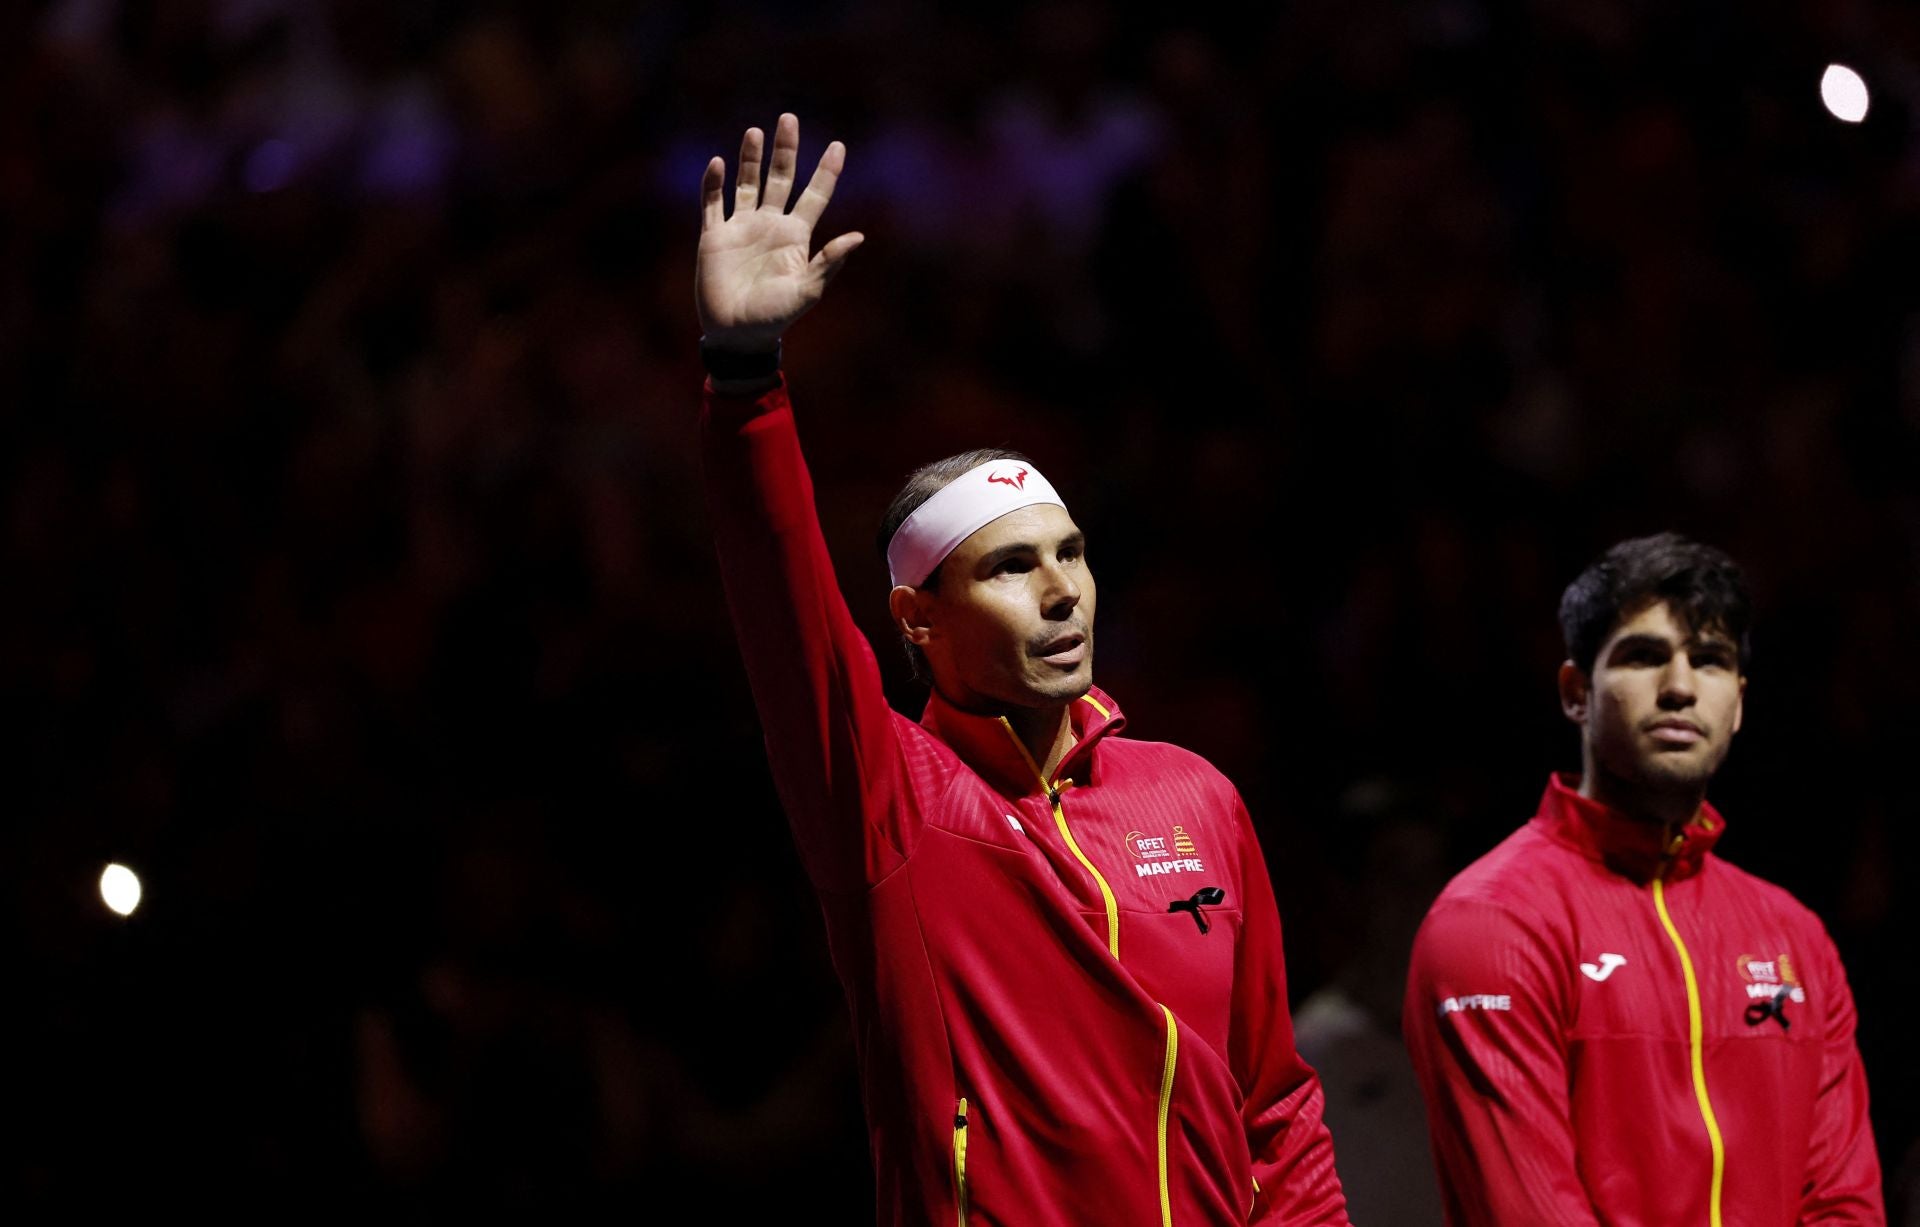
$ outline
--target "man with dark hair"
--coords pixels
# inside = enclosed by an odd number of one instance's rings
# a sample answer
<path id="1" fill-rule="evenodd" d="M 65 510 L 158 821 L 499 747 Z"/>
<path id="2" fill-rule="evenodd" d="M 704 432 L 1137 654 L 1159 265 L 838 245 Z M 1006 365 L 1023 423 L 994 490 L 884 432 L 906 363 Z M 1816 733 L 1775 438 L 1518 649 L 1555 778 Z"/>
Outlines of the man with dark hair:
<path id="1" fill-rule="evenodd" d="M 811 236 L 845 160 L 833 142 L 791 212 L 799 125 L 782 115 L 763 192 L 760 130 L 744 137 L 731 217 L 724 208 L 725 161 L 715 157 L 706 169 L 696 295 L 710 380 L 701 432 L 722 571 L 783 805 L 826 917 L 830 946 L 853 1015 L 883 1223 L 1178 1224 L 1347 1222 L 1316 1078 L 1294 1050 L 1276 904 L 1247 813 L 1232 785 L 1191 752 L 1121 736 L 1125 716 L 1091 681 L 1096 590 L 1079 528 L 1033 462 L 1005 452 L 962 455 L 916 473 L 889 514 L 890 613 L 933 691 L 919 723 L 887 708 L 874 655 L 846 611 L 820 531 L 779 363 L 779 341 L 862 239 L 848 233 L 811 254 Z"/>
<path id="2" fill-rule="evenodd" d="M 901 527 L 924 503 L 955 480 L 984 464 L 995 461 L 1009 461 L 1031 467 L 1032 461 L 1021 453 L 1005 449 L 984 448 L 970 450 L 924 465 L 910 473 L 883 516 L 877 539 L 878 552 L 884 561 Z M 933 680 L 925 655 L 909 636 L 903 634 L 902 642 L 915 680 L 931 687 Z M 924 591 L 938 592 L 941 569 L 935 568 L 918 586 Z"/>
<path id="3" fill-rule="evenodd" d="M 1817 917 L 1786 893 L 1713 854 L 1726 823 L 1704 796 L 1742 721 L 1751 604 L 1740 569 L 1722 552 L 1669 533 L 1618 543 L 1567 588 L 1560 610 L 1568 654 L 1557 679 L 1564 714 L 1581 729 L 1582 774 L 1552 777 L 1534 818 L 1454 879 L 1431 908 L 1415 942 L 1402 1025 L 1424 1092 L 1447 1216 L 1453 1224 L 1861 1224 L 1885 1222 L 1851 995 L 1837 952 Z"/>

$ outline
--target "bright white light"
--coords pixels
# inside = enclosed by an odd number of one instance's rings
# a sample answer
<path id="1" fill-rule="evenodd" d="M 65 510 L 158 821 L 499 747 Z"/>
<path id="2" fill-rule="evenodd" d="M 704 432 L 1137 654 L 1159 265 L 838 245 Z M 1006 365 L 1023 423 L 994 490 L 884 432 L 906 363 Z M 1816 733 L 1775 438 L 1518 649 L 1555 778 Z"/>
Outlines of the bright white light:
<path id="1" fill-rule="evenodd" d="M 138 907 L 142 896 L 142 886 L 136 874 L 126 866 L 116 863 L 109 863 L 101 875 L 99 885 L 101 896 L 107 907 L 121 916 L 128 916 Z"/>
<path id="2" fill-rule="evenodd" d="M 1827 67 L 1821 81 L 1821 94 L 1823 102 L 1831 114 L 1844 122 L 1859 123 L 1865 118 L 1869 107 L 1869 98 L 1866 84 L 1859 74 L 1851 68 L 1835 63 Z"/>

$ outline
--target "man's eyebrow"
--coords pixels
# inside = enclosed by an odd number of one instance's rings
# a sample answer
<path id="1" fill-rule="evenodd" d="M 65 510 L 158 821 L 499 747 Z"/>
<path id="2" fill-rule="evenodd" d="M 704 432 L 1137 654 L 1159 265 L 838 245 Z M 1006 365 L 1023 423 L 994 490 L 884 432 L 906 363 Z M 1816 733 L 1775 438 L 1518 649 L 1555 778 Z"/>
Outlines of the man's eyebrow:
<path id="1" fill-rule="evenodd" d="M 1010 558 L 1022 555 L 1039 553 L 1038 547 L 1028 542 L 1015 542 L 998 547 L 982 557 L 978 565 L 984 569 L 989 569 Z"/>
<path id="2" fill-rule="evenodd" d="M 1649 633 L 1638 633 L 1625 636 L 1615 641 L 1609 650 L 1609 656 L 1622 652 L 1654 649 L 1671 651 L 1675 645 L 1665 637 Z"/>
<path id="3" fill-rule="evenodd" d="M 994 549 L 982 557 L 978 565 L 984 569 L 990 569 L 1009 558 L 1025 555 L 1036 555 L 1042 552 L 1040 547 L 1030 542 L 1013 542 Z M 1076 531 L 1059 540 L 1055 550 L 1085 549 L 1085 532 Z"/>

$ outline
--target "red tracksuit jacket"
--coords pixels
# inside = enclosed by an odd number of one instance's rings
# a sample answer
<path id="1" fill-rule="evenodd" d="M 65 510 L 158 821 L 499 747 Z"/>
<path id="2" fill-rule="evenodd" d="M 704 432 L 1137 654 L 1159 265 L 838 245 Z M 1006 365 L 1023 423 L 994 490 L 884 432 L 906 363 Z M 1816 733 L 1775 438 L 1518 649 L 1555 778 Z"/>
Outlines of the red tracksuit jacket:
<path id="1" fill-rule="evenodd" d="M 1402 1023 L 1424 1089 L 1447 1214 L 1453 1224 L 1753 1226 L 1884 1223 L 1879 1169 L 1867 1115 L 1867 1086 L 1856 1048 L 1854 1005 L 1838 955 L 1819 920 L 1786 892 L 1710 854 L 1725 822 L 1709 805 L 1681 832 L 1662 831 L 1579 796 L 1566 779 L 1555 777 L 1531 821 L 1454 879 L 1431 909 L 1416 940 Z"/>
<path id="2" fill-rule="evenodd" d="M 707 479 L 723 574 L 783 804 L 825 914 L 830 947 L 853 1017 L 883 1223 L 1157 1225 L 1347 1222 L 1316 1076 L 1295 1051 L 1286 998 L 1279 920 L 1266 869 L 1238 793 L 1200 757 L 1168 745 L 1124 739 L 1120 709 L 1097 688 L 1070 710 L 1078 745 L 1044 781 L 1004 721 L 965 714 L 935 698 L 918 724 L 887 707 L 872 650 L 851 619 L 835 582 L 783 385 L 753 401 L 708 397 L 702 425 Z M 1227 897 L 1200 917 L 1168 906 L 1213 886 Z"/>

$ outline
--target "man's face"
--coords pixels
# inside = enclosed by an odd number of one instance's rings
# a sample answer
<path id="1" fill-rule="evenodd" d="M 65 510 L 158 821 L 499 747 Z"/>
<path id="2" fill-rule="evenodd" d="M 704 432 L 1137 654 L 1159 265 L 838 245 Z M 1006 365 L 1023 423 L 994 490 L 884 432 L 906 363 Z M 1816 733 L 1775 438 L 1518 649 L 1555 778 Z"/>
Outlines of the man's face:
<path id="1" fill-rule="evenodd" d="M 1567 716 L 1581 724 L 1590 759 L 1599 769 L 1620 780 L 1654 792 L 1702 791 L 1723 761 L 1741 721 L 1744 686 L 1736 643 L 1718 628 L 1691 629 L 1678 620 L 1665 602 L 1655 601 L 1623 618 L 1600 648 L 1590 678 L 1568 663 L 1562 671 L 1562 697 Z"/>
<path id="2" fill-rule="evenodd" d="M 949 700 L 965 708 L 1017 707 L 1030 708 L 1069 703 L 1091 687 L 1096 587 L 1084 557 L 1084 537 L 1063 507 L 1039 504 L 1006 514 L 973 533 L 942 562 L 937 590 L 917 589 L 907 605 L 918 610 L 906 632 L 925 652 L 937 686 Z"/>

